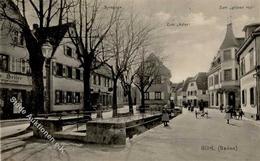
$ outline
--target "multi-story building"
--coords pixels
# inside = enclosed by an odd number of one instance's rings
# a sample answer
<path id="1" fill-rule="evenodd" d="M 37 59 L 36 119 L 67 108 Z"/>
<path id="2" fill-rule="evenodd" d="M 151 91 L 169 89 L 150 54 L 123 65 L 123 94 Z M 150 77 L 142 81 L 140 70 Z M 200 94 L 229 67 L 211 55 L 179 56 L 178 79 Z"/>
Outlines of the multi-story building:
<path id="1" fill-rule="evenodd" d="M 258 24 L 254 24 L 246 25 L 243 30 L 244 32 L 245 30 L 245 40 L 244 42 L 238 50 L 236 54 L 240 65 L 240 81 L 241 103 L 241 107 L 243 110 L 246 116 L 250 117 L 248 118 L 260 119 L 260 23 L 256 23 Z"/>
<path id="2" fill-rule="evenodd" d="M 78 54 L 76 52 L 76 48 L 71 41 L 68 34 L 69 28 L 73 34 L 73 30 L 71 27 L 63 28 L 62 31 L 56 26 L 46 29 L 47 38 L 54 39 L 60 38 L 60 44 L 56 50 L 53 58 L 51 59 L 49 76 L 50 80 L 49 82 L 50 92 L 50 109 L 47 109 L 46 102 L 47 98 L 46 77 L 47 79 L 46 68 L 43 68 L 45 92 L 45 111 L 53 112 L 76 111 L 83 109 L 83 96 L 84 92 L 83 79 L 83 69 L 79 67 L 82 65 L 78 58 Z M 31 94 L 32 86 L 31 71 L 28 63 L 29 55 L 25 45 L 21 30 L 13 24 L 3 23 L 1 21 L 0 54 L 0 113 L 7 118 L 18 117 L 20 116 L 17 109 L 10 103 L 10 97 L 14 96 L 21 102 L 23 107 L 25 107 L 27 112 L 31 112 Z M 111 106 L 112 102 L 112 82 L 111 73 L 108 67 L 103 66 L 92 73 L 91 85 L 92 91 L 92 98 L 98 97 L 91 100 L 99 100 L 92 102 L 93 104 L 100 103 L 105 106 Z M 119 104 L 123 105 L 123 93 L 119 83 L 118 92 L 118 100 Z M 43 46 L 50 48 L 50 43 L 47 43 Z M 51 52 L 46 49 L 48 48 L 43 48 L 43 52 Z"/>
<path id="3" fill-rule="evenodd" d="M 207 91 L 208 86 L 207 81 L 207 73 L 202 72 L 200 73 L 199 73 L 189 81 L 187 88 L 186 94 L 187 98 L 187 102 L 188 100 L 190 102 L 192 106 L 198 106 L 198 102 L 202 99 L 206 107 L 208 104 L 209 98 L 208 93 L 208 89 Z"/>
<path id="4" fill-rule="evenodd" d="M 25 47 L 25 43 L 20 28 L 15 25 L 8 23 L 3 23 L 3 21 L 0 21 L 1 30 L 0 33 L 0 110 L 2 118 L 11 118 L 19 115 L 19 111 L 15 108 L 13 106 L 9 101 L 12 96 L 16 97 L 19 102 L 25 107 L 27 111 L 31 111 L 30 105 L 31 85 L 32 80 L 30 76 L 31 71 L 28 62 L 29 56 L 27 51 Z"/>
<path id="5" fill-rule="evenodd" d="M 148 90 L 145 94 L 145 104 L 148 106 L 153 105 L 157 105 L 161 106 L 165 105 L 169 102 L 171 89 L 170 83 L 171 73 L 169 69 L 158 59 L 158 57 L 153 54 L 152 54 L 146 59 L 149 60 L 150 60 L 158 62 L 158 73 L 152 84 Z M 140 104 L 140 99 L 141 97 L 139 91 L 138 93 L 137 100 L 137 104 Z"/>
<path id="6" fill-rule="evenodd" d="M 177 104 L 178 106 L 182 106 L 187 103 L 187 93 L 186 93 L 188 86 L 189 81 L 193 78 L 192 77 L 188 77 L 186 80 L 179 84 L 179 86 L 177 88 L 177 93 L 176 91 L 177 97 Z"/>
<path id="7" fill-rule="evenodd" d="M 208 87 L 210 98 L 210 107 L 219 108 L 222 103 L 225 107 L 230 106 L 234 107 L 238 107 L 240 103 L 240 98 L 239 75 L 239 66 L 236 60 L 235 55 L 236 52 L 241 45 L 245 38 L 235 38 L 233 31 L 231 23 L 227 25 L 227 29 L 225 37 L 219 49 L 217 54 L 214 58 L 208 73 L 209 73 L 208 80 Z"/>

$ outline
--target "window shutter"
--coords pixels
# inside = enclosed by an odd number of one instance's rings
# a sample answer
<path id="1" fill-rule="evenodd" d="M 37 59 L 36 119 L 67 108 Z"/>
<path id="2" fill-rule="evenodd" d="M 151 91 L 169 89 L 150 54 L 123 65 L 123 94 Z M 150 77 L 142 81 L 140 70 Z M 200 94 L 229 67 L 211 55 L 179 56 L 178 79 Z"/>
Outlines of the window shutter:
<path id="1" fill-rule="evenodd" d="M 68 73 L 67 66 L 63 65 L 63 76 L 66 77 L 67 77 Z"/>
<path id="2" fill-rule="evenodd" d="M 161 92 L 161 99 L 164 99 L 164 92 Z"/>
<path id="3" fill-rule="evenodd" d="M 73 68 L 72 66 L 72 78 L 75 79 L 76 79 L 76 68 Z"/>
<path id="4" fill-rule="evenodd" d="M 57 71 L 57 67 L 55 62 L 52 62 L 52 74 L 55 75 L 56 75 Z"/>
<path id="5" fill-rule="evenodd" d="M 80 70 L 80 80 L 83 80 L 83 70 Z"/>
<path id="6" fill-rule="evenodd" d="M 68 55 L 66 53 L 66 45 L 63 45 L 63 46 L 64 55 Z"/>
<path id="7" fill-rule="evenodd" d="M 63 103 L 67 103 L 67 92 L 64 91 L 63 94 Z"/>

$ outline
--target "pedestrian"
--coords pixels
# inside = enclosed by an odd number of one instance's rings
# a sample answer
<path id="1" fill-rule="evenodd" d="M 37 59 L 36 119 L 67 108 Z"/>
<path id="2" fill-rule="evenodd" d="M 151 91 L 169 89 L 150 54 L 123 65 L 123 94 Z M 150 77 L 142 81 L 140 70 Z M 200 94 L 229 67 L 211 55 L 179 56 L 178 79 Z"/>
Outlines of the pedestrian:
<path id="1" fill-rule="evenodd" d="M 175 107 L 174 101 L 172 99 L 170 102 L 170 108 L 173 110 Z"/>
<path id="2" fill-rule="evenodd" d="M 168 126 L 168 124 L 167 124 L 169 121 L 169 115 L 167 111 L 165 110 L 167 109 L 163 109 L 162 114 L 162 121 L 164 125 L 164 126 Z"/>
<path id="3" fill-rule="evenodd" d="M 199 103 L 199 110 L 203 112 L 204 110 L 204 103 L 202 99 L 201 99 Z"/>
<path id="4" fill-rule="evenodd" d="M 243 110 L 240 108 L 239 111 L 239 117 L 242 121 L 242 118 L 244 114 Z"/>
<path id="5" fill-rule="evenodd" d="M 197 120 L 197 118 L 198 113 L 196 109 L 195 112 L 195 116 Z"/>
<path id="6" fill-rule="evenodd" d="M 221 103 L 220 108 L 221 113 L 222 113 L 224 108 L 223 109 L 224 105 L 222 104 Z"/>
<path id="7" fill-rule="evenodd" d="M 225 118 L 227 120 L 227 124 L 229 124 L 229 120 L 231 119 L 231 113 L 232 111 L 230 107 L 228 109 L 227 107 Z"/>

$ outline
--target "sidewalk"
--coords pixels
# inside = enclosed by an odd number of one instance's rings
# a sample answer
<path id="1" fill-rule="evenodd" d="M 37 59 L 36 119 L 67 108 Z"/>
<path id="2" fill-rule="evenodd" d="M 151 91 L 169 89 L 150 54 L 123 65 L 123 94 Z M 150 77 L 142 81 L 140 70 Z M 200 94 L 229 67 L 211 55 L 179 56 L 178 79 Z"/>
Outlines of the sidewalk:
<path id="1" fill-rule="evenodd" d="M 7 137 L 7 136 L 11 136 L 17 134 L 18 134 L 26 130 L 27 126 L 28 128 L 30 124 L 28 123 L 24 124 L 11 126 L 3 127 L 0 128 L 1 138 L 1 139 Z"/>

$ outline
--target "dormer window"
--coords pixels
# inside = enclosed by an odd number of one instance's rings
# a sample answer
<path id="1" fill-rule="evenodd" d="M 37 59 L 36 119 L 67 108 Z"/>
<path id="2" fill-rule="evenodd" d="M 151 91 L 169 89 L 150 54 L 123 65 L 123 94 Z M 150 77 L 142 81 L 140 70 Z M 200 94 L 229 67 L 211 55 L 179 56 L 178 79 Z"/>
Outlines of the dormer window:
<path id="1" fill-rule="evenodd" d="M 73 51 L 71 47 L 67 46 L 65 48 L 65 55 L 72 57 Z"/>

